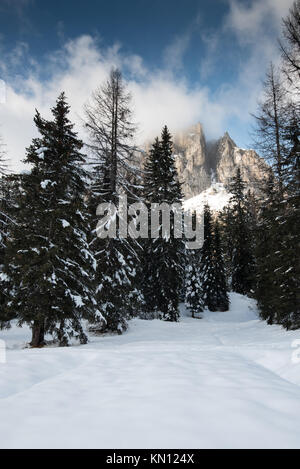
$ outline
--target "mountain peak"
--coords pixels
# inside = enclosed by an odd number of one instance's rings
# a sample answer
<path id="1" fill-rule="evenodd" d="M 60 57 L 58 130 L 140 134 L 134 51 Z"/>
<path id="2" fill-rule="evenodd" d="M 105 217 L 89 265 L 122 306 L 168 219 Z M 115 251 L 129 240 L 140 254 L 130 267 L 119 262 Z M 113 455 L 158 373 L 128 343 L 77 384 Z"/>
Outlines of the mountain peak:
<path id="1" fill-rule="evenodd" d="M 180 180 L 183 184 L 183 191 L 186 199 L 193 197 L 207 190 L 214 183 L 222 183 L 225 187 L 236 172 L 237 167 L 241 168 L 242 175 L 249 188 L 255 189 L 257 179 L 261 179 L 265 173 L 264 167 L 261 160 L 255 151 L 239 149 L 227 131 L 220 139 L 212 142 L 206 142 L 205 136 L 201 123 L 198 123 L 174 136 L 174 151 L 176 158 L 176 165 Z"/>
<path id="2" fill-rule="evenodd" d="M 226 131 L 223 136 L 220 140 L 222 141 L 220 142 L 228 142 L 231 146 L 235 147 L 237 146 L 236 144 L 229 134 L 228 131 Z"/>

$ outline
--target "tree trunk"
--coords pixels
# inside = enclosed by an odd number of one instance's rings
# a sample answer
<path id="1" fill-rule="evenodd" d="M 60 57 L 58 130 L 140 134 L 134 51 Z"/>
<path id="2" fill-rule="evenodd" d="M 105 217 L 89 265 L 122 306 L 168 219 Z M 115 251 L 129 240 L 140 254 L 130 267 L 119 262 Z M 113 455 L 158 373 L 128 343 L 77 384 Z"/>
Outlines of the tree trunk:
<path id="1" fill-rule="evenodd" d="M 44 336 L 44 325 L 43 321 L 35 320 L 32 327 L 32 339 L 31 344 L 30 342 L 31 347 L 36 348 L 42 347 L 45 345 Z"/>

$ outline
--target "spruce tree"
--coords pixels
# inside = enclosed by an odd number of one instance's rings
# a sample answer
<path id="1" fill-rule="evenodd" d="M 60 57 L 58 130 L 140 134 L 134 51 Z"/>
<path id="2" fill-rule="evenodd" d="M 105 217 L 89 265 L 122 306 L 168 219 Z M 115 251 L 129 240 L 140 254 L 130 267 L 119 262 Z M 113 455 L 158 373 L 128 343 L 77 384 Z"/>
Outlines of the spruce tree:
<path id="1" fill-rule="evenodd" d="M 185 302 L 186 308 L 190 311 L 193 318 L 199 313 L 203 312 L 204 308 L 202 296 L 201 275 L 200 267 L 201 255 L 201 249 L 187 249 L 186 256 L 185 281 Z M 194 215 L 193 218 L 194 220 L 196 215 Z"/>
<path id="2" fill-rule="evenodd" d="M 182 202 L 181 185 L 178 180 L 172 145 L 172 138 L 166 126 L 162 130 L 161 140 L 156 139 L 151 150 L 145 166 L 144 195 L 149 208 L 154 204 L 166 204 L 170 209 L 170 232 L 167 236 L 163 231 L 161 226 L 162 216 L 160 218 L 160 226 L 154 238 L 147 241 L 144 245 L 144 295 L 147 308 L 159 312 L 165 321 L 178 321 L 179 317 L 178 305 L 183 275 L 184 244 L 182 239 L 176 239 L 174 228 L 176 216 L 182 217 L 182 210 L 176 213 L 178 209 L 175 204 L 180 207 Z"/>
<path id="3" fill-rule="evenodd" d="M 256 269 L 255 296 L 257 300 L 260 313 L 260 316 L 270 324 L 277 323 L 280 316 L 279 299 L 281 295 L 280 290 L 280 269 L 281 263 L 280 258 L 283 245 L 282 241 L 281 198 L 281 194 L 277 183 L 272 172 L 261 188 L 261 197 L 258 221 L 256 232 L 255 254 L 257 266 Z"/>
<path id="4" fill-rule="evenodd" d="M 219 231 L 214 232 L 214 226 L 211 211 L 208 205 L 205 205 L 204 210 L 204 242 L 201 249 L 200 270 L 200 278 L 202 293 L 203 305 L 213 312 L 218 311 L 226 311 L 228 308 L 229 302 L 227 294 L 226 277 L 225 276 L 223 259 L 222 258 Z"/>
<path id="5" fill-rule="evenodd" d="M 299 79 L 300 49 L 299 31 L 300 1 L 296 0 L 293 5 L 288 16 L 283 21 L 283 33 L 284 39 L 281 43 L 281 48 L 283 55 L 283 71 L 286 76 L 287 80 L 280 79 L 279 74 L 274 82 L 276 86 L 270 87 L 263 103 L 265 109 L 271 102 L 270 113 L 266 116 L 269 123 L 271 117 L 277 125 L 272 127 L 278 132 L 271 134 L 271 138 L 265 139 L 269 145 L 269 155 L 276 155 L 275 162 L 272 166 L 273 172 L 266 185 L 259 215 L 256 255 L 257 259 L 257 278 L 256 295 L 258 302 L 261 316 L 270 323 L 280 324 L 289 329 L 300 327 L 299 315 L 300 267 L 299 254 L 300 250 L 299 227 L 300 220 L 299 181 L 299 136 L 300 120 L 299 105 L 297 99 L 300 83 Z M 280 167 L 278 163 L 278 147 L 280 151 Z"/>
<path id="6" fill-rule="evenodd" d="M 288 116 L 285 132 L 285 137 L 289 150 L 288 154 L 285 160 L 286 174 L 286 189 L 283 204 L 284 208 L 282 216 L 281 227 L 282 238 L 284 241 L 284 247 L 280 253 L 281 266 L 279 271 L 280 275 L 280 289 L 281 295 L 279 301 L 281 313 L 280 323 L 288 329 L 300 328 L 300 236 L 299 232 L 300 220 L 300 107 L 295 104 L 290 104 L 288 111 Z"/>
<path id="7" fill-rule="evenodd" d="M 87 174 L 83 167 L 85 158 L 81 151 L 83 144 L 78 138 L 68 117 L 69 109 L 63 92 L 52 110 L 53 120 L 44 120 L 37 111 L 34 121 L 40 135 L 27 150 L 25 162 L 31 165 L 31 170 L 27 173 L 22 173 L 18 215 L 7 246 L 4 271 L 12 281 L 11 297 L 7 303 L 7 311 L 16 312 L 19 326 L 25 323 L 32 327 L 32 347 L 43 346 L 45 333 L 51 333 L 60 345 L 68 345 L 68 339 L 75 336 L 82 343 L 86 343 L 87 339 L 81 323 L 82 318 L 95 321 L 98 314 L 95 304 L 93 287 L 94 269 L 95 264 L 87 243 L 87 231 L 88 227 L 87 210 L 84 200 L 86 189 Z"/>
<path id="8" fill-rule="evenodd" d="M 233 224 L 232 229 L 233 253 L 232 264 L 232 290 L 243 295 L 253 292 L 255 275 L 255 262 L 251 237 L 251 233 L 249 225 L 249 213 L 247 209 L 245 190 L 245 182 L 242 180 L 240 168 L 238 168 L 235 176 L 229 185 L 229 191 L 233 194 L 230 200 L 230 204 L 232 208 L 232 220 Z"/>
<path id="9" fill-rule="evenodd" d="M 221 242 L 219 227 L 218 223 L 216 221 L 214 231 L 214 248 L 213 265 L 215 281 L 214 283 L 215 287 L 215 299 L 216 309 L 223 312 L 228 311 L 229 307 L 229 301 L 228 292 L 224 261 L 222 249 Z"/>
<path id="10" fill-rule="evenodd" d="M 234 220 L 232 208 L 230 205 L 226 205 L 221 212 L 219 212 L 217 217 L 219 228 L 221 243 L 222 250 L 223 254 L 225 271 L 227 281 L 227 285 L 229 289 L 231 289 L 232 281 L 232 271 L 233 263 L 234 243 L 233 236 L 234 224 Z"/>

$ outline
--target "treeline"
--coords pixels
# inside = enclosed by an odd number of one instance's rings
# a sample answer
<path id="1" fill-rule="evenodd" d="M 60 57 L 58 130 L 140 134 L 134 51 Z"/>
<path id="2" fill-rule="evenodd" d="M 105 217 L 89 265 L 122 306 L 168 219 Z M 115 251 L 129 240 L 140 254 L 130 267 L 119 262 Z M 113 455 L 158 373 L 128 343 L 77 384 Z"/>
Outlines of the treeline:
<path id="1" fill-rule="evenodd" d="M 1 181 L 1 327 L 9 327 L 12 320 L 16 320 L 19 325 L 28 324 L 32 330 L 31 346 L 40 348 L 45 342 L 45 337 L 48 333 L 61 345 L 67 345 L 72 336 L 84 343 L 88 340 L 82 321 L 87 321 L 94 332 L 107 332 L 122 333 L 127 327 L 127 320 L 136 316 L 147 318 L 158 317 L 167 321 L 179 321 L 179 301 L 184 299 L 193 316 L 207 307 L 213 311 L 226 311 L 229 303 L 219 233 L 207 206 L 205 210 L 205 241 L 202 250 L 186 250 L 185 239 L 175 237 L 175 207 L 181 207 L 183 196 L 175 165 L 171 136 L 166 126 L 162 131 L 161 138 L 155 140 L 146 158 L 145 166 L 141 168 L 141 154 L 133 144 L 135 128 L 131 120 L 130 101 L 119 70 L 113 70 L 106 84 L 95 91 L 90 104 L 85 107 L 85 125 L 90 137 L 85 147 L 74 131 L 69 118 L 69 109 L 64 92 L 59 96 L 52 112 L 52 120 L 45 120 L 37 111 L 34 119 L 39 135 L 27 150 L 24 162 L 29 165 L 28 171 L 15 175 L 5 175 L 3 170 Z M 161 213 L 155 237 L 150 222 L 148 237 L 137 239 L 129 233 L 127 237 L 120 236 L 123 221 L 140 223 L 129 210 L 125 221 L 117 210 L 109 219 L 108 225 L 114 225 L 116 236 L 109 236 L 111 226 L 107 226 L 107 236 L 99 236 L 99 224 L 104 223 L 98 208 L 100 204 L 118 204 L 120 195 L 127 196 L 128 204 L 145 204 L 149 209 L 154 204 L 166 204 L 170 209 L 170 232 L 166 236 Z M 84 147 L 90 156 L 84 155 Z"/>
<path id="2" fill-rule="evenodd" d="M 265 84 L 265 98 L 258 108 L 256 137 L 264 156 L 270 163 L 270 174 L 255 194 L 249 193 L 238 169 L 228 188 L 232 195 L 229 205 L 216 216 L 207 205 L 204 209 L 204 243 L 201 249 L 186 249 L 185 240 L 175 237 L 175 212 L 171 210 L 170 234 L 164 232 L 161 218 L 155 237 L 151 236 L 151 222 L 147 239 L 120 235 L 124 228 L 124 218 L 117 212 L 111 216 L 106 229 L 115 228 L 116 236 L 99 236 L 99 225 L 102 221 L 98 208 L 100 204 L 118 205 L 119 195 L 126 195 L 129 204 L 144 204 L 150 208 L 152 204 L 181 205 L 183 196 L 175 165 L 171 136 L 166 126 L 147 154 L 145 165 L 141 167 L 141 151 L 134 145 L 135 127 L 132 121 L 130 100 L 119 70 L 112 70 L 108 81 L 94 92 L 89 104 L 85 106 L 85 127 L 90 137 L 85 144 L 79 139 L 69 118 L 70 110 L 63 92 L 58 98 L 49 121 L 36 112 L 34 119 L 39 135 L 27 149 L 24 162 L 28 164 L 28 171 L 15 175 L 6 175 L 5 156 L 1 150 L 0 209 L 0 263 L 1 267 L 0 328 L 8 327 L 14 319 L 21 326 L 26 323 L 32 330 L 31 346 L 38 347 L 45 345 L 45 337 L 49 334 L 63 347 L 73 337 L 86 344 L 85 320 L 94 332 L 121 333 L 126 330 L 129 319 L 137 316 L 145 318 L 158 317 L 167 321 L 179 321 L 179 302 L 184 300 L 192 316 L 196 317 L 206 308 L 212 311 L 226 311 L 229 307 L 228 290 L 257 298 L 262 319 L 291 328 L 299 328 L 300 288 L 299 202 L 300 190 L 299 131 L 299 106 L 296 98 L 299 90 L 300 54 L 300 2 L 297 1 L 284 23 L 285 41 L 282 45 L 283 63 L 280 73 L 272 65 Z M 135 213 L 128 212 L 126 221 L 137 227 L 141 222 Z"/>
<path id="3" fill-rule="evenodd" d="M 287 18 L 283 20 L 283 38 L 280 44 L 282 55 L 282 62 L 278 68 L 271 64 L 268 70 L 264 84 L 264 95 L 259 104 L 255 120 L 254 142 L 270 166 L 269 173 L 263 183 L 257 185 L 256 195 L 247 194 L 239 173 L 236 178 L 236 183 L 231 187 L 235 200 L 235 208 L 227 207 L 221 216 L 225 254 L 225 261 L 232 288 L 241 293 L 252 294 L 257 300 L 261 317 L 271 324 L 279 324 L 288 329 L 300 328 L 300 139 L 300 113 L 299 102 L 300 80 L 300 1 L 296 0 L 293 5 Z M 238 260 L 241 270 L 235 269 Z"/>
<path id="4" fill-rule="evenodd" d="M 300 110 L 299 106 L 300 76 L 300 1 L 296 0 L 288 17 L 283 20 L 283 39 L 280 44 L 282 55 L 282 63 L 278 70 L 271 64 L 264 85 L 264 96 L 256 116 L 256 136 L 257 143 L 262 153 L 269 162 L 272 168 L 268 179 L 264 185 L 258 224 L 256 249 L 257 265 L 257 280 L 256 295 L 262 317 L 270 323 L 280 324 L 289 329 L 300 327 L 300 139 Z"/>
<path id="5" fill-rule="evenodd" d="M 194 266 L 195 274 L 186 264 L 187 257 L 184 240 L 174 237 L 175 214 L 171 211 L 169 237 L 164 236 L 161 219 L 155 238 L 151 237 L 151 222 L 148 239 L 119 236 L 123 220 L 117 211 L 108 222 L 115 225 L 117 236 L 99 236 L 98 229 L 102 219 L 96 208 L 101 204 L 118 204 L 119 195 L 126 195 L 129 203 L 144 203 L 150 208 L 152 203 L 174 205 L 182 203 L 181 187 L 175 167 L 171 136 L 166 126 L 152 146 L 143 169 L 137 159 L 138 151 L 133 144 L 134 126 L 131 121 L 130 102 L 119 70 L 113 70 L 106 84 L 98 89 L 85 109 L 86 125 L 90 137 L 86 147 L 90 156 L 83 154 L 84 145 L 75 132 L 69 118 L 69 109 L 64 92 L 59 96 L 52 112 L 52 120 L 45 120 L 37 111 L 34 119 L 39 135 L 27 150 L 24 162 L 29 165 L 29 170 L 17 175 L 6 175 L 3 167 L 1 182 L 1 307 L 0 312 L 1 328 L 8 327 L 13 319 L 20 325 L 27 324 L 32 328 L 31 346 L 40 348 L 45 342 L 45 337 L 48 333 L 61 345 L 67 345 L 73 336 L 85 344 L 87 339 L 82 320 L 88 321 L 93 331 L 122 333 L 126 329 L 128 319 L 138 315 L 147 318 L 155 316 L 168 321 L 178 321 L 180 296 L 185 295 L 193 314 L 202 310 L 206 306 L 213 310 L 224 310 L 229 308 L 218 235 L 213 240 L 211 216 L 207 206 L 205 228 L 207 232 L 199 267 L 196 262 L 197 252 L 190 253 L 188 266 Z M 199 271 L 203 279 L 195 281 Z M 128 219 L 136 215 L 128 213 Z"/>

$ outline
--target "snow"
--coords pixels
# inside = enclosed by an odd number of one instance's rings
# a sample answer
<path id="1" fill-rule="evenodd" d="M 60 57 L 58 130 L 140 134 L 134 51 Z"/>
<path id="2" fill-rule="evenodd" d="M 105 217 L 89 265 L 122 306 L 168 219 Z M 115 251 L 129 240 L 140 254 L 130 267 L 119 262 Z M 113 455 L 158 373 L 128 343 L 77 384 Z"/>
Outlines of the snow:
<path id="1" fill-rule="evenodd" d="M 90 344 L 63 348 L 50 347 L 36 350 L 23 347 L 30 337 L 30 330 L 13 327 L 10 331 L 1 331 L 0 338 L 7 343 L 7 364 L 0 364 L 0 448 L 228 448 L 300 448 L 300 362 L 294 359 L 300 336 L 300 331 L 286 331 L 278 326 L 270 326 L 258 319 L 254 301 L 236 294 L 231 294 L 231 310 L 226 313 L 205 312 L 202 320 L 189 318 L 183 306 L 181 322 L 167 323 L 159 320 L 147 321 L 136 319 L 131 321 L 127 332 L 121 336 L 90 336 Z"/>
<path id="2" fill-rule="evenodd" d="M 185 201 L 183 205 L 186 211 L 194 211 L 201 212 L 205 204 L 207 203 L 213 211 L 220 211 L 228 204 L 232 194 L 226 191 L 223 183 L 218 183 L 214 182 L 208 189 L 202 192 L 198 195 Z"/>
<path id="3" fill-rule="evenodd" d="M 59 220 L 61 221 L 63 228 L 65 228 L 70 226 L 70 224 L 67 220 L 63 219 Z"/>
<path id="4" fill-rule="evenodd" d="M 51 180 L 45 180 L 40 183 L 40 184 L 42 188 L 43 189 L 47 188 L 48 184 L 51 184 Z"/>

